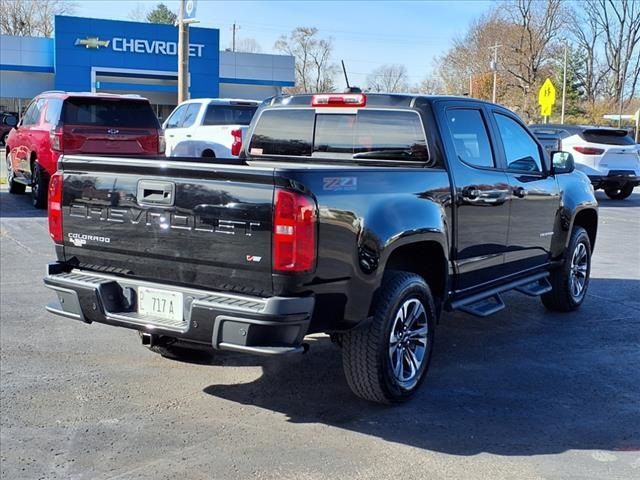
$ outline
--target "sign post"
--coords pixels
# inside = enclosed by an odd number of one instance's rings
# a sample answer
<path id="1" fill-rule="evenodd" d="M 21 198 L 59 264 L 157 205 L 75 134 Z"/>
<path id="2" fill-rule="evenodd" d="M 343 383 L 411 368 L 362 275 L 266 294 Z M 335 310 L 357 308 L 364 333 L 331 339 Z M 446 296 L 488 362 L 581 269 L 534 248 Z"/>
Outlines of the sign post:
<path id="1" fill-rule="evenodd" d="M 179 32 L 178 47 L 178 104 L 189 99 L 189 24 L 196 22 L 195 18 L 196 10 L 196 0 L 181 0 L 178 21 Z"/>
<path id="2" fill-rule="evenodd" d="M 550 117 L 552 112 L 552 108 L 555 103 L 556 99 L 556 92 L 555 88 L 548 77 L 543 84 L 539 91 L 539 104 L 541 108 L 541 116 L 545 118 L 545 122 L 543 123 L 548 123 Z"/>

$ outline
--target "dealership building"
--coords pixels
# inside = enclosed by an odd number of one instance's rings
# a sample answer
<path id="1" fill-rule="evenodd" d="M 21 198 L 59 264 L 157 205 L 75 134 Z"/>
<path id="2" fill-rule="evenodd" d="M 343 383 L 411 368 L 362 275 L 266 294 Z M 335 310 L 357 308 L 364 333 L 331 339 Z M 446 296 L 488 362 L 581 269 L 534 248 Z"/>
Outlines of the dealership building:
<path id="1" fill-rule="evenodd" d="M 138 94 L 150 100 L 160 118 L 165 118 L 177 102 L 177 70 L 178 28 L 168 25 L 63 16 L 55 16 L 55 38 L 0 36 L 0 111 L 21 111 L 31 99 L 42 91 L 51 90 Z M 189 27 L 189 98 L 215 97 L 230 98 L 263 99 L 281 93 L 282 87 L 294 86 L 294 57 L 288 56 L 220 51 L 220 38 L 218 29 Z"/>

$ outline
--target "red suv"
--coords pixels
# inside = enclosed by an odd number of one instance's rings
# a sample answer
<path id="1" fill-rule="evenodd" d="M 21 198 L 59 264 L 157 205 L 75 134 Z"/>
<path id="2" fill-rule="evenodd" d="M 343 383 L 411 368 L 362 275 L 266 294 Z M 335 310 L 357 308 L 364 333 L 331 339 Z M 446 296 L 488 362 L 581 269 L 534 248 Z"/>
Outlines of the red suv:
<path id="1" fill-rule="evenodd" d="M 58 158 L 62 154 L 87 154 L 155 156 L 164 153 L 164 136 L 158 121 L 148 100 L 138 96 L 86 93 L 70 93 L 55 91 L 42 93 L 31 102 L 17 126 L 9 134 L 6 141 L 7 176 L 10 193 L 19 194 L 24 193 L 26 186 L 31 186 L 33 205 L 37 208 L 46 208 L 48 180 L 56 171 Z"/>

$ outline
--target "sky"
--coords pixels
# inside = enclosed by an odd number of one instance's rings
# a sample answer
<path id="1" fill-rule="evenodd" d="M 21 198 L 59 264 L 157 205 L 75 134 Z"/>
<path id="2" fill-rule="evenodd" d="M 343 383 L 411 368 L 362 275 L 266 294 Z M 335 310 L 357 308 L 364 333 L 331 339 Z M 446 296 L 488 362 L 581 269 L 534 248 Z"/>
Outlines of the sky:
<path id="1" fill-rule="evenodd" d="M 197 0 L 197 17 L 200 22 L 199 26 L 219 28 L 221 50 L 231 46 L 233 22 L 240 26 L 236 38 L 254 38 L 265 53 L 277 53 L 273 47 L 275 40 L 299 26 L 317 27 L 322 38 L 331 38 L 334 46 L 333 59 L 337 63 L 344 59 L 351 84 L 365 87 L 367 74 L 383 64 L 402 64 L 407 66 L 410 84 L 418 84 L 432 69 L 433 58 L 447 51 L 455 38 L 463 35 L 472 21 L 491 8 L 494 2 L 483 0 L 415 1 L 241 1 Z M 74 16 L 127 20 L 136 8 L 152 9 L 159 1 L 102 0 L 76 0 Z M 165 0 L 165 4 L 176 12 L 179 8 L 179 1 Z M 338 88 L 345 87 L 341 76 L 336 78 Z"/>

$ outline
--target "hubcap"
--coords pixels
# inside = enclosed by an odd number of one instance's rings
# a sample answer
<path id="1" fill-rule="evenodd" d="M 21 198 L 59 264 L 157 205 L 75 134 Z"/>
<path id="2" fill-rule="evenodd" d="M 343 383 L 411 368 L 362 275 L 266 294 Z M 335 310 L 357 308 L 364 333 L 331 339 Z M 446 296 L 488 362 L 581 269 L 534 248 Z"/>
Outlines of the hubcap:
<path id="1" fill-rule="evenodd" d="M 584 292 L 588 276 L 588 254 L 586 246 L 582 243 L 578 243 L 575 248 L 571 259 L 571 269 L 569 277 L 569 285 L 571 294 L 574 299 L 580 299 Z"/>
<path id="2" fill-rule="evenodd" d="M 419 378 L 418 374 L 426 357 L 428 345 L 428 330 L 427 313 L 421 301 L 414 298 L 405 301 L 396 313 L 389 340 L 389 357 L 394 376 L 403 388 L 411 388 Z"/>

